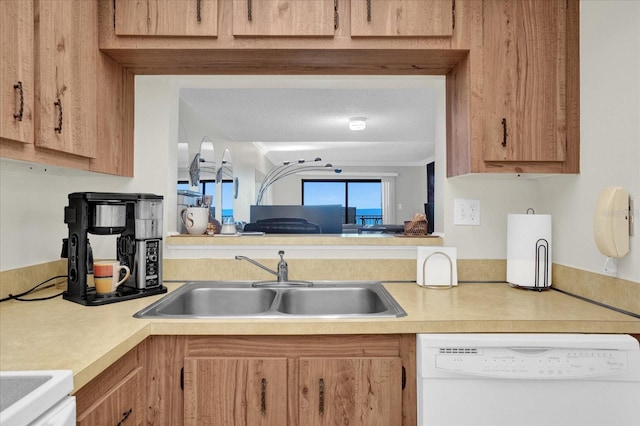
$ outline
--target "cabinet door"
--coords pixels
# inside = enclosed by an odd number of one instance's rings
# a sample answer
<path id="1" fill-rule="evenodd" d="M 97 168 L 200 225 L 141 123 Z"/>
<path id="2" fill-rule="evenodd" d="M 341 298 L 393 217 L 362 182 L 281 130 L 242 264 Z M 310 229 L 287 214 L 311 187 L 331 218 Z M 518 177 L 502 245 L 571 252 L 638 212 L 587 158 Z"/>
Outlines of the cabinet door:
<path id="1" fill-rule="evenodd" d="M 217 18 L 218 0 L 115 0 L 115 35 L 161 36 L 217 36 Z"/>
<path id="2" fill-rule="evenodd" d="M 144 410 L 142 405 L 140 396 L 143 392 L 141 385 L 143 377 L 142 368 L 138 368 L 125 377 L 122 381 L 105 395 L 100 397 L 94 405 L 88 410 L 82 413 L 78 413 L 77 422 L 77 426 L 110 425 L 138 425 L 143 423 L 144 415 Z"/>
<path id="3" fill-rule="evenodd" d="M 566 26 L 566 0 L 484 0 L 484 85 L 483 89 L 484 99 L 484 161 L 561 161 L 565 160 L 566 144 L 565 84 Z"/>
<path id="4" fill-rule="evenodd" d="M 453 32 L 453 0 L 351 0 L 351 36 L 451 36 Z"/>
<path id="5" fill-rule="evenodd" d="M 382 357 L 378 358 L 299 358 L 299 425 L 328 425 L 341 424 L 374 425 L 386 426 L 402 424 L 402 364 L 400 357 Z"/>
<path id="6" fill-rule="evenodd" d="M 334 36 L 334 0 L 233 0 L 233 36 Z"/>
<path id="7" fill-rule="evenodd" d="M 268 358 L 186 357 L 184 363 L 184 425 L 223 425 L 228 426 L 251 425 L 266 425 L 281 426 L 287 424 L 287 358 Z"/>
<path id="8" fill-rule="evenodd" d="M 0 67 L 0 137 L 26 143 L 33 143 L 34 62 L 34 35 L 33 2 L 21 0 L 1 0 L 0 5 Z"/>
<path id="9" fill-rule="evenodd" d="M 38 88 L 39 98 L 37 102 L 36 125 L 38 132 L 36 136 L 36 144 L 41 147 L 85 157 L 94 158 L 96 153 L 96 55 L 98 51 L 97 34 L 97 2 L 84 0 L 39 1 L 39 23 L 38 28 L 39 56 Z"/>

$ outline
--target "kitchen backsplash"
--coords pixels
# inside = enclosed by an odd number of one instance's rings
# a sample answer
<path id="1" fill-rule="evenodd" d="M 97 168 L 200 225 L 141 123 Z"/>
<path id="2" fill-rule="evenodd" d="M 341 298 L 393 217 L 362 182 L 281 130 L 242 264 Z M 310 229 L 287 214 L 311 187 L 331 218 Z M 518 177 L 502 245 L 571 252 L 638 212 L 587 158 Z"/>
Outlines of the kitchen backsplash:
<path id="1" fill-rule="evenodd" d="M 290 278 L 308 280 L 353 280 L 416 281 L 416 260 L 406 259 L 289 259 Z M 552 271 L 552 283 L 555 288 L 628 311 L 640 314 L 640 293 L 638 289 L 639 283 L 554 264 Z M 238 262 L 232 259 L 164 259 L 164 279 L 168 281 L 197 280 L 259 280 L 270 279 L 271 275 L 251 265 Z M 52 277 L 66 274 L 66 259 L 0 272 L 0 298 L 6 297 L 10 294 L 19 294 Z M 472 260 L 458 259 L 458 281 L 506 281 L 506 260 Z M 65 289 L 65 279 L 51 281 L 58 288 Z M 268 265 L 270 260 L 263 260 Z"/>

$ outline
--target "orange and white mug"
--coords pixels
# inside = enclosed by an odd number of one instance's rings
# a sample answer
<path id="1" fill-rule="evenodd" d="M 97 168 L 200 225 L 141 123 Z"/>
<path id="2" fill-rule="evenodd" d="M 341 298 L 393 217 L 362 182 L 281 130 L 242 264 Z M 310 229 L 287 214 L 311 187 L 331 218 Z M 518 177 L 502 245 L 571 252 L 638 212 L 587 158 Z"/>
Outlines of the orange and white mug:
<path id="1" fill-rule="evenodd" d="M 124 283 L 130 277 L 130 271 L 129 267 L 125 265 L 121 265 L 119 261 L 115 260 L 106 260 L 102 261 L 96 261 L 93 266 L 94 272 L 94 280 L 96 292 L 98 294 L 106 294 L 114 292 L 120 284 Z M 121 270 L 125 270 L 125 274 L 123 278 L 119 279 Z"/>

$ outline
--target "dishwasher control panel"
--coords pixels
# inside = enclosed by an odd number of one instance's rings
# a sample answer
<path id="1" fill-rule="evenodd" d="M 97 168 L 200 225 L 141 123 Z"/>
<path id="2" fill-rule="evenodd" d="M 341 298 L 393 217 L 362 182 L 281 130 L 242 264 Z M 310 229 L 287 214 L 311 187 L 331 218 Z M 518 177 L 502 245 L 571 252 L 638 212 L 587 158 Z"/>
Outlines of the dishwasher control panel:
<path id="1" fill-rule="evenodd" d="M 465 374 L 494 377 L 530 379 L 562 379 L 612 375 L 621 373 L 627 370 L 628 364 L 627 353 L 623 351 L 600 349 L 573 349 L 520 347 L 502 348 L 485 348 L 435 348 L 435 365 L 436 369 Z"/>

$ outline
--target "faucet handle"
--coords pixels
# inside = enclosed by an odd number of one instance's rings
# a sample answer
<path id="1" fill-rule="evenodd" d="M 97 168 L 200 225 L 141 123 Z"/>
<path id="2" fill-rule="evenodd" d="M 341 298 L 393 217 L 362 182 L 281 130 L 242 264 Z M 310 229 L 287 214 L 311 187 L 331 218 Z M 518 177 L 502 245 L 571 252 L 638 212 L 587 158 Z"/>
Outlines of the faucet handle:
<path id="1" fill-rule="evenodd" d="M 288 267 L 287 262 L 283 259 L 284 253 L 285 252 L 281 249 L 278 253 L 280 257 L 280 261 L 278 262 L 277 271 L 278 282 L 287 282 L 288 280 Z"/>

